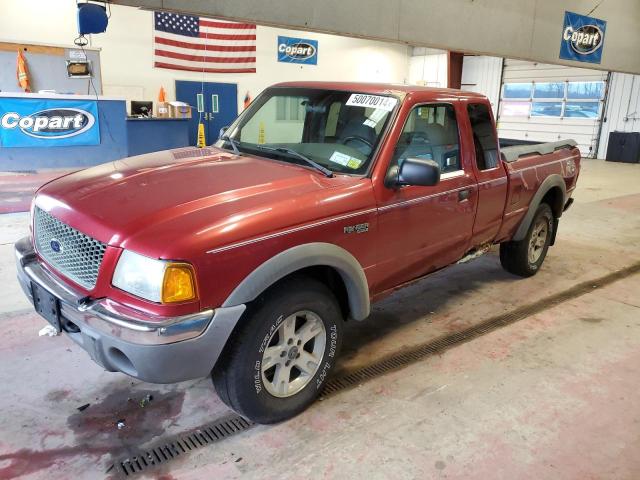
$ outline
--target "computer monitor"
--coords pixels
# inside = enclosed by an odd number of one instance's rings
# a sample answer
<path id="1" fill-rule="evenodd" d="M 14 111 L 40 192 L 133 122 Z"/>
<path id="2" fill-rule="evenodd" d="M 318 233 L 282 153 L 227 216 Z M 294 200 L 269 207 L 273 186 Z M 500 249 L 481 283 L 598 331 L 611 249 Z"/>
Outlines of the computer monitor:
<path id="1" fill-rule="evenodd" d="M 153 113 L 153 101 L 131 101 L 131 116 L 138 116 L 151 117 Z"/>

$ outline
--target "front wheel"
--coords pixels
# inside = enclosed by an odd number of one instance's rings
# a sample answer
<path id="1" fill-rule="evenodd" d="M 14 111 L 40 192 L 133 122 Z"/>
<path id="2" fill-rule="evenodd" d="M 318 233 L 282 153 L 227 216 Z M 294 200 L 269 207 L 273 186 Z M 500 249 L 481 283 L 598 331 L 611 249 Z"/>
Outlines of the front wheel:
<path id="1" fill-rule="evenodd" d="M 508 272 L 524 277 L 530 277 L 537 273 L 545 258 L 551 241 L 554 223 L 554 218 L 551 208 L 546 203 L 542 203 L 537 209 L 532 222 L 525 238 L 520 241 L 505 242 L 500 245 L 500 260 L 503 267 Z"/>
<path id="2" fill-rule="evenodd" d="M 221 399 L 230 407 L 247 418 L 258 423 L 274 423 L 293 417 L 308 407 L 319 394 L 335 364 L 342 340 L 342 314 L 333 293 L 324 284 L 309 278 L 298 278 L 285 281 L 256 302 L 251 308 L 239 329 L 234 335 L 212 375 L 214 385 Z"/>

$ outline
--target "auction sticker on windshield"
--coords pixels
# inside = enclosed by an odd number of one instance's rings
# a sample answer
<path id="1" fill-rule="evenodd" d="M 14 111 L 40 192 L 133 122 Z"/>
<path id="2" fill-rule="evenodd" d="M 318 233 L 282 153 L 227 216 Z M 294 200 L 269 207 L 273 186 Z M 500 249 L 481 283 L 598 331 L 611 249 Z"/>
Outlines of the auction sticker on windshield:
<path id="1" fill-rule="evenodd" d="M 388 111 L 392 111 L 397 102 L 397 98 L 363 94 L 352 94 L 346 104 L 349 106 L 357 106 L 367 108 L 376 108 Z"/>
<path id="2" fill-rule="evenodd" d="M 352 169 L 356 169 L 360 167 L 362 163 L 362 160 L 352 157 L 349 155 L 341 153 L 336 151 L 330 156 L 329 160 L 333 162 Z"/>

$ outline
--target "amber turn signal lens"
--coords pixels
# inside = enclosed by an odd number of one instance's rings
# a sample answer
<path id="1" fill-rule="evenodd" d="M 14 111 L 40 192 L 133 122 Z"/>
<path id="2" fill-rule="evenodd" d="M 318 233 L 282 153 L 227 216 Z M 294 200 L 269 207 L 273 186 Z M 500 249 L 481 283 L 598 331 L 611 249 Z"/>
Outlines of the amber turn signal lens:
<path id="1" fill-rule="evenodd" d="M 181 302 L 196 299 L 196 294 L 195 281 L 193 269 L 190 265 L 184 264 L 169 264 L 165 269 L 162 292 L 162 303 L 170 303 Z"/>

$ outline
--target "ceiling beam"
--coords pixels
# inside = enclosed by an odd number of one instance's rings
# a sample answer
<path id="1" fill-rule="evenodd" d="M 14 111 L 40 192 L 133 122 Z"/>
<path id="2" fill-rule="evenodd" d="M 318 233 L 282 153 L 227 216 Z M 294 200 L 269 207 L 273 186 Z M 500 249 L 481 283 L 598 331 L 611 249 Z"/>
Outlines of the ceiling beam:
<path id="1" fill-rule="evenodd" d="M 640 74 L 640 27 L 640 2 L 636 0 L 603 0 L 591 15 L 607 21 L 607 27 L 601 65 L 562 60 L 558 57 L 565 10 L 587 15 L 599 3 L 594 0 L 454 0 L 111 0 L 115 4 L 222 18 L 290 29 L 334 34 L 437 48 L 475 54 L 482 54 L 541 62 Z"/>

